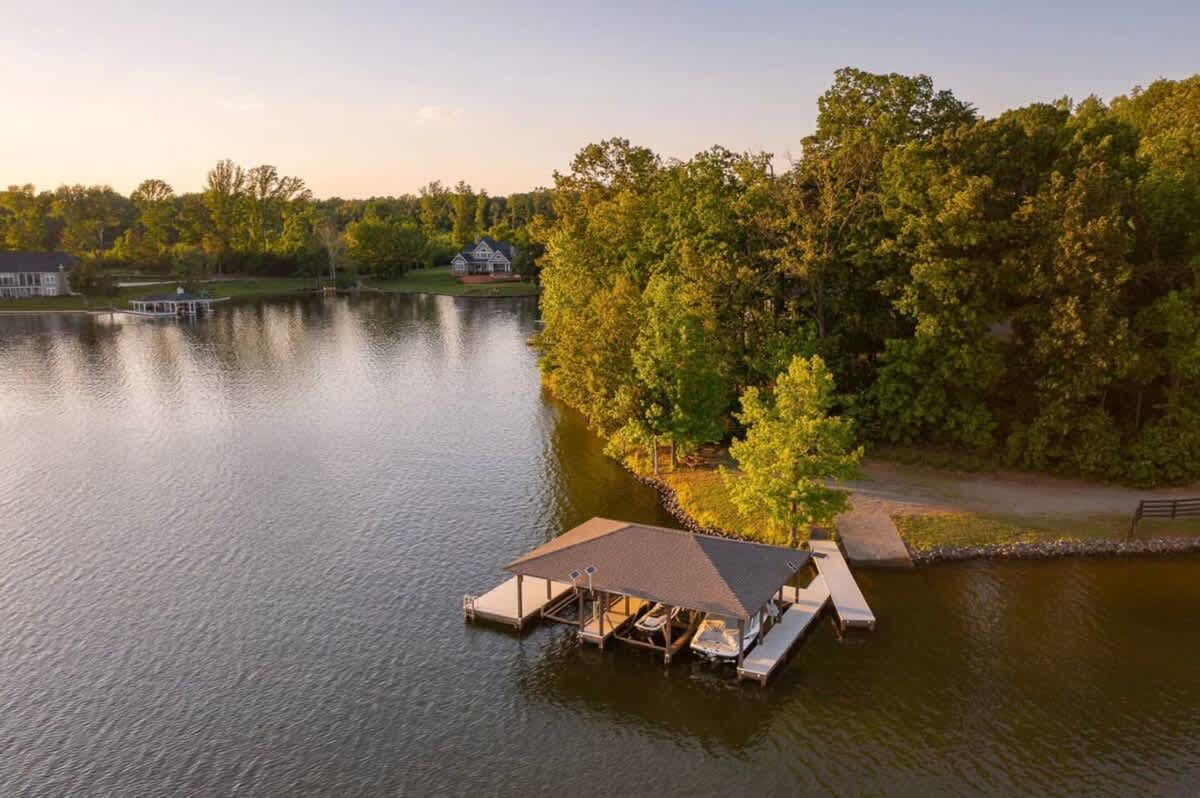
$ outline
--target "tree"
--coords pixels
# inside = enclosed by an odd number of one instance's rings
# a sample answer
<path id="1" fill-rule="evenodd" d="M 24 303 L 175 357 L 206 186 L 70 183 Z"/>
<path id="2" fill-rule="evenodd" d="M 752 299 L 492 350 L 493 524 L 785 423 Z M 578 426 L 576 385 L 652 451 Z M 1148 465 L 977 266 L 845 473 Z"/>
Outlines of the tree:
<path id="1" fill-rule="evenodd" d="M 99 297 L 113 297 L 117 295 L 118 291 L 115 279 L 111 275 L 104 272 L 95 258 L 84 258 L 70 272 L 68 279 L 71 290 L 84 296 L 86 304 L 90 305 L 92 299 Z"/>
<path id="2" fill-rule="evenodd" d="M 337 270 L 340 259 L 345 247 L 344 239 L 333 218 L 326 216 L 317 221 L 315 232 L 326 254 L 329 278 L 332 284 L 336 284 L 337 278 Z"/>
<path id="3" fill-rule="evenodd" d="M 728 385 L 721 371 L 722 361 L 715 345 L 718 339 L 712 326 L 714 315 L 710 308 L 694 304 L 685 281 L 664 275 L 657 275 L 651 278 L 643 294 L 645 317 L 632 356 L 637 378 L 646 402 L 644 421 L 652 437 L 651 453 L 653 471 L 658 473 L 657 437 L 666 434 L 671 444 L 671 465 L 675 467 L 677 443 L 687 445 L 718 439 L 722 431 L 724 414 L 729 401 Z"/>
<path id="4" fill-rule="evenodd" d="M 51 208 L 51 196 L 46 193 L 37 194 L 32 184 L 9 186 L 7 190 L 0 193 L 0 245 L 6 249 L 41 251 L 48 249 L 48 220 Z"/>
<path id="5" fill-rule="evenodd" d="M 128 215 L 129 201 L 107 186 L 74 186 L 59 186 L 54 195 L 52 211 L 62 224 L 60 245 L 68 251 L 79 254 L 97 254 L 103 252 L 108 244 L 117 237 L 117 232 Z"/>
<path id="6" fill-rule="evenodd" d="M 222 272 L 224 263 L 232 249 L 237 229 L 246 180 L 245 170 L 228 159 L 220 161 L 208 172 L 203 195 L 203 202 L 208 211 L 210 229 L 207 233 L 205 249 L 214 258 L 218 273 Z"/>
<path id="7" fill-rule="evenodd" d="M 280 175 L 276 167 L 269 165 L 260 165 L 245 172 L 243 207 L 240 216 L 245 248 L 251 252 L 264 252 L 272 249 L 283 230 L 285 208 L 297 200 L 306 200 L 311 196 L 301 178 Z"/>
<path id="8" fill-rule="evenodd" d="M 422 264 L 427 242 L 421 229 L 414 223 L 380 218 L 371 210 L 365 218 L 347 225 L 345 232 L 346 252 L 354 262 L 380 275 L 399 276 Z"/>
<path id="9" fill-rule="evenodd" d="M 765 512 L 774 533 L 787 535 L 789 545 L 796 546 L 800 529 L 806 525 L 828 523 L 848 506 L 847 493 L 827 486 L 826 480 L 856 477 L 863 450 L 854 447 L 851 420 L 829 415 L 834 402 L 834 379 L 819 356 L 808 358 L 796 357 L 778 378 L 770 398 L 765 398 L 756 386 L 743 392 L 738 420 L 746 427 L 745 438 L 733 442 L 729 451 L 740 467 L 740 475 L 724 474 L 736 507 L 743 513 Z"/>
<path id="10" fill-rule="evenodd" d="M 174 279 L 191 292 L 198 291 L 203 283 L 211 274 L 211 261 L 201 249 L 193 247 L 185 247 L 179 249 L 175 254 L 172 261 Z"/>
<path id="11" fill-rule="evenodd" d="M 470 186 L 461 180 L 456 186 L 450 202 L 451 216 L 453 224 L 452 235 L 455 242 L 460 246 L 473 241 L 476 233 L 475 221 L 476 199 Z"/>

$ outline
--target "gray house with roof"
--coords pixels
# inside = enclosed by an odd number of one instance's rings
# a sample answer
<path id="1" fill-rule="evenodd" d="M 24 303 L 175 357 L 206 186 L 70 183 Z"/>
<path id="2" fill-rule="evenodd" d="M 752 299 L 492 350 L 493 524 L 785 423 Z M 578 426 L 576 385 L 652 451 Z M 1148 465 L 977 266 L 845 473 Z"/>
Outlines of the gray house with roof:
<path id="1" fill-rule="evenodd" d="M 510 243 L 496 240 L 488 236 L 484 236 L 473 245 L 465 246 L 451 261 L 452 271 L 456 274 L 487 274 L 512 273 L 515 249 Z"/>
<path id="2" fill-rule="evenodd" d="M 69 293 L 68 273 L 78 263 L 74 257 L 64 252 L 0 251 L 0 299 L 65 295 Z"/>

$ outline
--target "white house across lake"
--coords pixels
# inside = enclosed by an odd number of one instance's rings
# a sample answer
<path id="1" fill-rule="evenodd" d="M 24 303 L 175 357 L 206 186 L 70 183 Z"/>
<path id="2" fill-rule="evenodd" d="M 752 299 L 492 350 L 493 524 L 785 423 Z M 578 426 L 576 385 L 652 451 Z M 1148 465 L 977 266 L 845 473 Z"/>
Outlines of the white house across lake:
<path id="1" fill-rule="evenodd" d="M 0 251 L 0 298 L 20 298 L 65 295 L 69 293 L 68 274 L 78 261 L 72 256 L 63 252 Z"/>
<path id="2" fill-rule="evenodd" d="M 451 261 L 452 271 L 456 274 L 511 274 L 513 270 L 513 262 L 515 255 L 515 249 L 510 243 L 496 240 L 485 235 L 473 245 L 465 246 Z"/>

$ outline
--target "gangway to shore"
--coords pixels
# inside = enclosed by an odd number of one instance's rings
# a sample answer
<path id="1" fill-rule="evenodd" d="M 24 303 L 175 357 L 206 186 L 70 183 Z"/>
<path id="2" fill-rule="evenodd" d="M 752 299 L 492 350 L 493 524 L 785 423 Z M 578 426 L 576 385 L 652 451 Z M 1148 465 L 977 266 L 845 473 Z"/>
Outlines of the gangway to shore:
<path id="1" fill-rule="evenodd" d="M 471 620 L 478 618 L 513 625 L 519 632 L 529 620 L 540 616 L 543 609 L 573 590 L 572 584 L 531 577 L 514 576 L 481 596 L 463 596 L 463 616 Z"/>
<path id="2" fill-rule="evenodd" d="M 776 668 L 784 661 L 791 650 L 825 608 L 830 598 L 830 592 L 824 577 L 817 575 L 806 589 L 787 586 L 782 591 L 784 601 L 792 602 L 779 619 L 745 658 L 737 673 L 739 679 L 754 679 L 764 686 Z"/>
<path id="3" fill-rule="evenodd" d="M 874 629 L 875 617 L 860 589 L 853 577 L 837 543 L 829 540 L 811 540 L 809 545 L 816 568 L 827 584 L 833 606 L 841 629 L 854 628 Z"/>

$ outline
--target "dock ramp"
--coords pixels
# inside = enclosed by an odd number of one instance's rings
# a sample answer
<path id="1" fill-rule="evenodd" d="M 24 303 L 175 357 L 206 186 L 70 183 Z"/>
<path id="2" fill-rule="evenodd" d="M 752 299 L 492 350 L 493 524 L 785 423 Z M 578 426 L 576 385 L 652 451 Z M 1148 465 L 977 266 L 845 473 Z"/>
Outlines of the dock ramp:
<path id="1" fill-rule="evenodd" d="M 832 603 L 841 629 L 854 628 L 874 629 L 875 617 L 868 605 L 847 564 L 836 542 L 825 540 L 812 540 L 809 544 L 817 570 L 827 583 Z"/>

